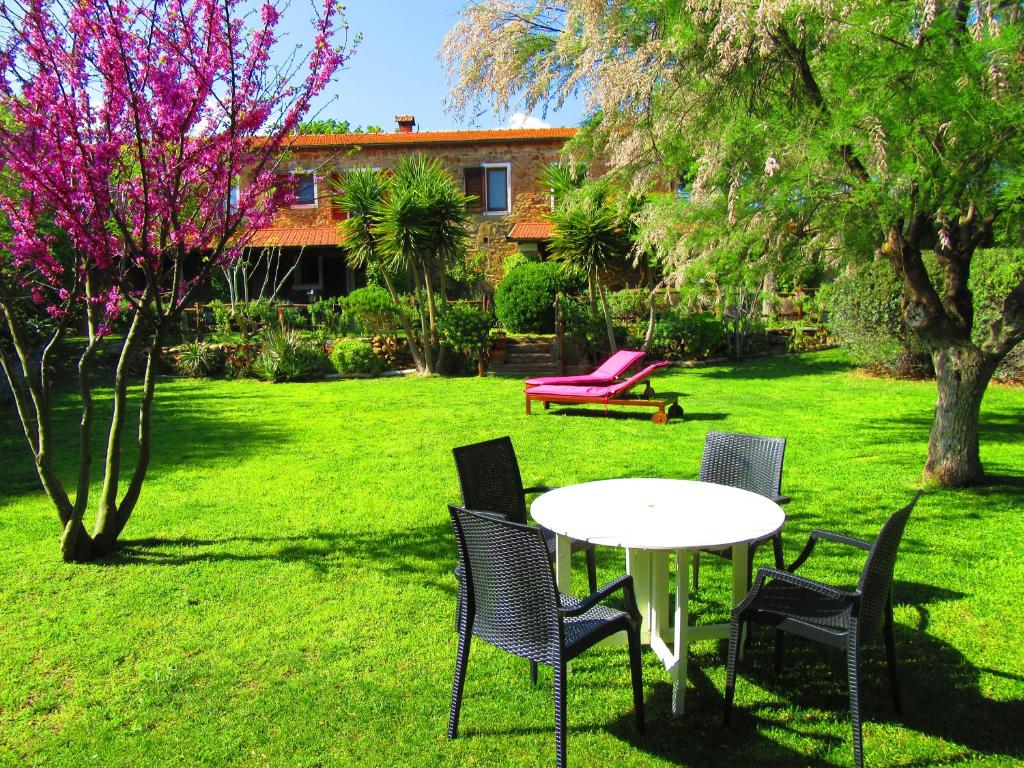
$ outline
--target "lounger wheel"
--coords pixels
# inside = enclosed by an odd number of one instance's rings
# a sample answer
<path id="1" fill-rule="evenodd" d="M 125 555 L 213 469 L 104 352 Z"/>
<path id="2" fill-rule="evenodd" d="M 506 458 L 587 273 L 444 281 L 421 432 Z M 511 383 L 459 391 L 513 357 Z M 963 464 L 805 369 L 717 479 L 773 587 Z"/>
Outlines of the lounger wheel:
<path id="1" fill-rule="evenodd" d="M 673 403 L 668 409 L 667 413 L 670 418 L 682 418 L 684 415 L 684 411 L 682 407 L 677 403 Z"/>
<path id="2" fill-rule="evenodd" d="M 662 411 L 658 411 L 653 414 L 652 419 L 653 423 L 658 424 L 666 424 L 668 421 L 668 414 Z"/>

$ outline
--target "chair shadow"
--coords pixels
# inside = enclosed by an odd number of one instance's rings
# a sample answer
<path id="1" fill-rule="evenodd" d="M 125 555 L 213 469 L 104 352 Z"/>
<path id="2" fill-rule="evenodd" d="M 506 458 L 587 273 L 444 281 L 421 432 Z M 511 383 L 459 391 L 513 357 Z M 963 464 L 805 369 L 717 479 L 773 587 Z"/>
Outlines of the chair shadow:
<path id="1" fill-rule="evenodd" d="M 647 697 L 648 736 L 637 738 L 631 732 L 631 717 L 625 714 L 607 729 L 642 750 L 665 760 L 698 768 L 722 766 L 723 747 L 729 750 L 729 763 L 768 766 L 832 766 L 838 763 L 791 749 L 766 736 L 783 729 L 802 741 L 815 740 L 814 754 L 837 754 L 841 766 L 852 760 L 852 738 L 849 731 L 849 705 L 843 654 L 793 637 L 787 638 L 784 669 L 777 676 L 773 669 L 774 636 L 771 630 L 755 628 L 738 671 L 737 690 L 739 696 L 746 685 L 766 690 L 779 701 L 760 701 L 753 707 L 736 705 L 730 727 L 722 726 L 723 692 L 691 657 L 686 713 L 677 721 L 671 717 L 671 685 L 657 681 Z M 881 642 L 867 646 L 863 664 L 863 714 L 868 726 L 864 745 L 869 756 L 872 751 L 871 722 L 893 724 L 961 746 L 967 752 L 1018 759 L 1024 757 L 1024 731 L 1012 723 L 1024 723 L 1024 700 L 995 700 L 982 693 L 983 674 L 1016 681 L 1024 680 L 1017 670 L 998 670 L 974 665 L 958 649 L 926 633 L 929 603 L 965 599 L 964 593 L 914 582 L 898 582 L 895 587 L 897 596 L 910 597 L 921 618 L 913 627 L 897 625 L 897 646 L 904 715 L 897 715 L 892 707 L 887 669 Z M 813 722 L 819 710 L 832 713 L 842 725 L 842 739 L 814 731 Z M 711 657 L 715 666 L 724 667 L 725 643 L 718 644 Z M 899 762 L 900 767 L 934 765 L 934 761 Z M 808 711 L 805 718 L 793 718 L 793 707 Z M 668 737 L 666 732 L 686 733 L 686 739 Z"/>

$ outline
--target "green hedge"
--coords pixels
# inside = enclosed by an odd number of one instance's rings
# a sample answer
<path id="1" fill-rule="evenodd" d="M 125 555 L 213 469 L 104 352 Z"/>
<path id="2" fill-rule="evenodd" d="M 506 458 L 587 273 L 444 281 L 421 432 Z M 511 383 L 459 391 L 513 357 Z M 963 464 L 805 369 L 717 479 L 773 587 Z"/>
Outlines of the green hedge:
<path id="1" fill-rule="evenodd" d="M 494 299 L 496 316 L 503 327 L 511 333 L 553 333 L 555 320 L 554 303 L 556 295 L 560 292 L 571 293 L 580 290 L 579 280 L 566 275 L 557 263 L 545 262 L 522 262 L 510 271 L 496 289 Z"/>

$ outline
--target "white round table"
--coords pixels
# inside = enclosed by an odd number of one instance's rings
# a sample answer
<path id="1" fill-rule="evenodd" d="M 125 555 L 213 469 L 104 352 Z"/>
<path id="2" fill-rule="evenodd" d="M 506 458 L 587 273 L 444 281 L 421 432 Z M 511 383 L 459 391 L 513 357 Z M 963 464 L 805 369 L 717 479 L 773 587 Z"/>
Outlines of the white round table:
<path id="1" fill-rule="evenodd" d="M 531 506 L 531 516 L 540 524 L 558 534 L 556 546 L 556 573 L 559 589 L 568 593 L 571 583 L 571 538 L 599 545 L 622 547 L 627 549 L 627 572 L 633 576 L 638 605 L 643 618 L 642 635 L 670 671 L 673 681 L 673 713 L 682 713 L 685 697 L 688 644 L 694 640 L 728 637 L 729 624 L 690 625 L 688 613 L 689 553 L 704 548 L 732 548 L 733 580 L 732 599 L 735 606 L 746 596 L 748 579 L 748 546 L 752 542 L 772 535 L 780 530 L 786 518 L 781 508 L 768 498 L 741 489 L 697 481 L 651 478 L 631 478 L 596 481 L 555 489 L 536 498 Z M 665 640 L 669 600 L 669 554 L 675 553 L 677 568 L 674 630 L 671 648 Z"/>

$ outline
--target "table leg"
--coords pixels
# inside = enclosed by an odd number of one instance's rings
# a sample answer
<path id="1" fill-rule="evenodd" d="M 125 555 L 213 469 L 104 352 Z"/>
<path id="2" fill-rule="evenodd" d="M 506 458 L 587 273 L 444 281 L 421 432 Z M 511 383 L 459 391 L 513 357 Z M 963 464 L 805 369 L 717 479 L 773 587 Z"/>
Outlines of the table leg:
<path id="1" fill-rule="evenodd" d="M 647 551 L 626 548 L 626 560 L 627 574 L 633 577 L 635 595 L 639 612 L 642 618 L 641 629 L 641 643 L 650 644 L 652 624 L 651 585 L 651 553 Z"/>
<path id="2" fill-rule="evenodd" d="M 669 607 L 669 553 L 665 551 L 652 551 L 650 555 L 650 593 L 651 613 L 650 626 L 651 636 L 663 639 L 668 629 Z"/>
<path id="3" fill-rule="evenodd" d="M 732 603 L 733 607 L 739 604 L 746 596 L 748 592 L 749 570 L 749 545 L 747 541 L 733 545 L 732 550 L 733 575 L 732 596 Z M 740 657 L 742 658 L 746 640 L 746 629 L 745 627 L 740 640 Z"/>
<path id="4" fill-rule="evenodd" d="M 690 550 L 676 550 L 676 601 L 674 623 L 674 640 L 673 647 L 676 662 L 671 672 L 673 685 L 672 702 L 672 715 L 682 715 L 684 711 L 687 680 L 689 633 L 688 592 L 690 577 Z"/>
<path id="5" fill-rule="evenodd" d="M 558 590 L 562 593 L 569 594 L 571 589 L 571 539 L 565 536 L 559 535 L 556 538 L 555 560 L 556 574 L 556 582 Z"/>

